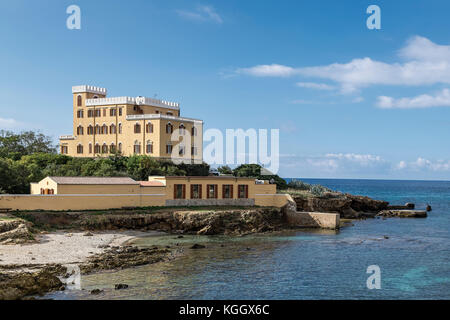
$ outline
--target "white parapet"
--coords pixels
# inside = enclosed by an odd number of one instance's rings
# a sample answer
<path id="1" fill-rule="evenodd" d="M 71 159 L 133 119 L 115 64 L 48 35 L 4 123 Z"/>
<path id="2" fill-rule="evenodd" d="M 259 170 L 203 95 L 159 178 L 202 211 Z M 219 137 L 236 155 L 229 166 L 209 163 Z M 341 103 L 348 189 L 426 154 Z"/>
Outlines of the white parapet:
<path id="1" fill-rule="evenodd" d="M 75 140 L 75 136 L 71 135 L 62 135 L 58 138 L 61 140 Z"/>
<path id="2" fill-rule="evenodd" d="M 121 97 L 102 98 L 96 99 L 86 99 L 86 106 L 97 106 L 112 105 L 123 104 L 144 105 L 153 106 L 171 109 L 175 110 L 179 110 L 179 103 L 162 100 L 145 97 L 128 97 L 125 96 Z"/>
<path id="3" fill-rule="evenodd" d="M 137 120 L 146 120 L 159 119 L 172 120 L 202 124 L 203 122 L 202 120 L 190 118 L 172 116 L 160 114 L 140 114 L 138 115 L 128 115 L 126 116 L 126 120 L 132 121 Z"/>
<path id="4" fill-rule="evenodd" d="M 72 89 L 72 93 L 84 93 L 86 92 L 98 94 L 105 95 L 107 94 L 107 90 L 108 89 L 99 87 L 86 85 L 81 85 L 77 86 L 73 86 Z"/>

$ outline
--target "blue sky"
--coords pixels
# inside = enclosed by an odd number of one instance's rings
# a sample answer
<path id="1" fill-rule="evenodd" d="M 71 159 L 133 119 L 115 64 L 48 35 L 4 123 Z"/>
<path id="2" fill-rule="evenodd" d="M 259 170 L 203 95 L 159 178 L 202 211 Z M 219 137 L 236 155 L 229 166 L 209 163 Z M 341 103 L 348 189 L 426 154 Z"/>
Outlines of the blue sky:
<path id="1" fill-rule="evenodd" d="M 280 176 L 291 177 L 425 179 L 450 179 L 450 36 L 449 1 L 136 1 L 63 1 L 59 0 L 37 1 L 0 1 L 0 37 L 2 45 L 0 52 L 0 128 L 14 130 L 37 129 L 57 139 L 60 134 L 71 134 L 71 85 L 87 84 L 106 87 L 110 96 L 153 96 L 181 103 L 182 115 L 204 119 L 206 128 L 258 128 L 280 128 Z M 381 30 L 368 30 L 366 9 L 371 3 L 381 7 Z M 66 8 L 74 3 L 81 8 L 81 30 L 68 30 Z"/>

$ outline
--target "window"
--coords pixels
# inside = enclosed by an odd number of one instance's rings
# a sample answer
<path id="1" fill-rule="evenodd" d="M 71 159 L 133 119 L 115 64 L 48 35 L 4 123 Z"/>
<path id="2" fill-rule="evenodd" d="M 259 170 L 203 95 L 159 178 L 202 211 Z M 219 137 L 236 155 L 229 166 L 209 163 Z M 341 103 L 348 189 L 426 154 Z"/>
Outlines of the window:
<path id="1" fill-rule="evenodd" d="M 102 110 L 99 109 L 95 110 L 95 117 L 101 117 L 101 111 Z"/>
<path id="2" fill-rule="evenodd" d="M 102 153 L 108 153 L 108 147 L 106 143 L 105 142 L 102 146 Z"/>
<path id="3" fill-rule="evenodd" d="M 116 126 L 113 124 L 111 124 L 109 130 L 110 128 L 110 134 L 116 134 Z"/>
<path id="4" fill-rule="evenodd" d="M 171 134 L 173 131 L 173 125 L 170 123 L 169 122 L 166 126 L 166 133 Z"/>
<path id="5" fill-rule="evenodd" d="M 122 125 L 123 124 L 119 123 L 118 128 L 118 133 L 121 134 L 122 132 Z"/>
<path id="6" fill-rule="evenodd" d="M 110 109 L 110 116 L 116 116 L 117 112 L 118 111 L 114 108 L 115 109 Z"/>
<path id="7" fill-rule="evenodd" d="M 104 109 L 103 110 L 103 117 L 106 117 L 106 111 L 108 110 Z"/>
<path id="8" fill-rule="evenodd" d="M 103 131 L 100 133 L 104 134 L 108 134 L 108 128 L 106 124 L 103 124 L 102 129 L 101 131 Z"/>
<path id="9" fill-rule="evenodd" d="M 92 145 L 93 144 L 89 143 L 89 154 L 92 154 Z"/>
<path id="10" fill-rule="evenodd" d="M 84 128 L 82 126 L 78 126 L 77 129 L 77 135 L 83 135 L 84 133 Z"/>
<path id="11" fill-rule="evenodd" d="M 98 144 L 96 144 L 94 148 L 94 153 L 96 154 L 100 154 L 101 150 L 100 145 Z"/>
<path id="12" fill-rule="evenodd" d="M 141 128 L 140 124 L 136 123 L 134 126 L 134 133 L 141 133 Z"/>
<path id="13" fill-rule="evenodd" d="M 208 184 L 207 187 L 207 198 L 210 199 L 216 199 L 217 197 L 217 185 L 213 184 Z"/>
<path id="14" fill-rule="evenodd" d="M 167 115 L 172 116 L 173 116 L 173 113 L 171 112 L 167 112 Z"/>
<path id="15" fill-rule="evenodd" d="M 155 110 L 155 113 L 157 114 L 161 113 L 157 110 Z"/>
<path id="16" fill-rule="evenodd" d="M 153 145 L 152 141 L 147 141 L 146 149 L 146 153 L 149 154 L 153 153 Z"/>
<path id="17" fill-rule="evenodd" d="M 179 127 L 179 135 L 184 135 L 185 133 L 185 127 L 182 123 Z"/>
<path id="18" fill-rule="evenodd" d="M 229 199 L 233 198 L 233 185 L 226 184 L 222 186 L 222 198 L 225 199 Z"/>
<path id="19" fill-rule="evenodd" d="M 122 143 L 119 143 L 118 146 L 118 152 L 121 153 L 122 151 Z"/>
<path id="20" fill-rule="evenodd" d="M 83 96 L 79 95 L 77 97 L 77 106 L 80 107 L 82 106 L 82 97 Z"/>
<path id="21" fill-rule="evenodd" d="M 78 145 L 77 148 L 77 152 L 78 154 L 82 154 L 83 152 L 83 146 L 82 145 Z"/>
<path id="22" fill-rule="evenodd" d="M 77 113 L 77 118 L 83 118 L 84 114 L 83 110 L 78 110 Z"/>
<path id="23" fill-rule="evenodd" d="M 88 115 L 87 113 L 88 118 L 94 117 L 94 110 L 93 109 L 89 109 L 88 111 Z"/>
<path id="24" fill-rule="evenodd" d="M 99 96 L 95 95 L 94 94 L 93 99 L 98 99 L 98 97 Z"/>
<path id="25" fill-rule="evenodd" d="M 101 129 L 99 125 L 96 125 L 95 128 L 95 134 L 101 134 Z"/>
<path id="26" fill-rule="evenodd" d="M 238 198 L 248 198 L 248 185 L 239 185 L 238 188 Z"/>
<path id="27" fill-rule="evenodd" d="M 147 122 L 146 129 L 146 133 L 153 133 L 153 124 L 149 122 L 148 124 Z"/>
<path id="28" fill-rule="evenodd" d="M 175 184 L 174 187 L 174 199 L 185 199 L 185 185 L 183 184 Z"/>
<path id="29" fill-rule="evenodd" d="M 111 144 L 109 150 L 110 148 L 110 153 L 115 153 L 116 152 L 116 148 L 114 143 Z"/>
<path id="30" fill-rule="evenodd" d="M 92 135 L 94 133 L 94 129 L 92 125 L 89 125 L 87 129 L 87 133 L 88 135 Z"/>
<path id="31" fill-rule="evenodd" d="M 191 135 L 193 136 L 197 136 L 197 129 L 194 125 L 191 130 Z"/>
<path id="32" fill-rule="evenodd" d="M 119 108 L 119 116 L 122 116 L 122 108 Z"/>
<path id="33" fill-rule="evenodd" d="M 171 154 L 172 152 L 172 145 L 171 144 L 167 144 L 166 147 L 166 152 L 167 154 Z"/>
<path id="34" fill-rule="evenodd" d="M 196 156 L 197 154 L 197 147 L 196 146 L 192 146 L 191 149 L 191 155 Z"/>
<path id="35" fill-rule="evenodd" d="M 141 152 L 141 146 L 140 142 L 136 141 L 135 140 L 134 147 L 134 153 L 136 154 L 140 154 Z"/>
<path id="36" fill-rule="evenodd" d="M 61 154 L 68 154 L 68 146 L 64 145 L 62 145 L 61 148 Z"/>
<path id="37" fill-rule="evenodd" d="M 202 197 L 202 185 L 200 184 L 192 184 L 191 187 L 191 193 L 190 198 L 193 199 L 201 199 Z"/>

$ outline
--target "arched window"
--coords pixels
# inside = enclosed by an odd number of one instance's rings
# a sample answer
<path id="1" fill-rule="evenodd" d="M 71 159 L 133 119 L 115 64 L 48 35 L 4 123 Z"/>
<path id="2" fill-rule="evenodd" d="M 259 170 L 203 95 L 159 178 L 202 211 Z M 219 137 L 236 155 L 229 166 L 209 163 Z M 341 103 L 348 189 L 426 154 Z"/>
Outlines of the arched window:
<path id="1" fill-rule="evenodd" d="M 168 154 L 172 154 L 172 145 L 169 141 L 166 145 L 166 153 Z"/>
<path id="2" fill-rule="evenodd" d="M 180 124 L 179 129 L 179 135 L 184 135 L 185 133 L 185 128 L 184 124 Z"/>
<path id="3" fill-rule="evenodd" d="M 193 136 L 197 136 L 197 129 L 194 125 L 191 130 L 191 135 Z"/>
<path id="4" fill-rule="evenodd" d="M 80 107 L 82 106 L 82 97 L 83 96 L 79 95 L 77 97 L 77 106 Z"/>
<path id="5" fill-rule="evenodd" d="M 111 124 L 110 127 L 110 134 L 116 134 L 116 126 L 113 124 Z"/>
<path id="6" fill-rule="evenodd" d="M 110 148 L 110 153 L 115 153 L 116 152 L 116 148 L 114 143 L 111 143 Z"/>
<path id="7" fill-rule="evenodd" d="M 153 142 L 149 140 L 147 142 L 146 149 L 146 153 L 149 154 L 153 153 Z"/>
<path id="8" fill-rule="evenodd" d="M 101 129 L 99 125 L 97 124 L 95 127 L 95 134 L 101 134 Z"/>
<path id="9" fill-rule="evenodd" d="M 121 134 L 122 132 L 122 125 L 123 124 L 119 123 L 118 128 L 118 133 Z"/>
<path id="10" fill-rule="evenodd" d="M 173 131 L 173 125 L 169 122 L 166 126 L 166 133 L 171 134 Z"/>
<path id="11" fill-rule="evenodd" d="M 92 125 L 89 125 L 87 129 L 87 133 L 88 135 L 92 135 L 94 133 L 94 129 Z"/>
<path id="12" fill-rule="evenodd" d="M 136 154 L 140 154 L 141 152 L 141 144 L 140 142 L 136 140 L 134 143 L 134 153 Z"/>
<path id="13" fill-rule="evenodd" d="M 83 135 L 84 134 L 84 130 L 82 126 L 81 125 L 77 127 L 77 135 Z"/>
<path id="14" fill-rule="evenodd" d="M 77 152 L 78 154 L 82 154 L 83 152 L 83 147 L 80 143 L 77 147 Z"/>
<path id="15" fill-rule="evenodd" d="M 119 142 L 118 147 L 118 152 L 121 153 L 122 151 L 122 144 L 123 143 Z"/>
<path id="16" fill-rule="evenodd" d="M 108 147 L 106 143 L 105 142 L 102 146 L 102 153 L 108 153 Z"/>
<path id="17" fill-rule="evenodd" d="M 150 122 L 148 122 L 146 126 L 146 133 L 153 133 L 153 124 Z"/>
<path id="18" fill-rule="evenodd" d="M 97 144 L 99 143 L 95 144 L 94 151 L 95 154 L 99 154 L 101 153 L 101 149 L 99 144 Z"/>
<path id="19" fill-rule="evenodd" d="M 102 130 L 102 134 L 108 134 L 108 128 L 106 124 L 103 124 L 102 128 L 101 132 Z"/>
<path id="20" fill-rule="evenodd" d="M 179 147 L 179 155 L 181 156 L 185 155 L 186 148 L 185 147 L 185 146 L 180 144 Z"/>
<path id="21" fill-rule="evenodd" d="M 92 143 L 89 143 L 89 154 L 92 154 Z"/>
<path id="22" fill-rule="evenodd" d="M 134 133 L 141 133 L 141 125 L 137 123 L 134 125 Z"/>
<path id="23" fill-rule="evenodd" d="M 95 95 L 94 94 L 93 99 L 98 99 L 98 97 L 99 96 Z"/>

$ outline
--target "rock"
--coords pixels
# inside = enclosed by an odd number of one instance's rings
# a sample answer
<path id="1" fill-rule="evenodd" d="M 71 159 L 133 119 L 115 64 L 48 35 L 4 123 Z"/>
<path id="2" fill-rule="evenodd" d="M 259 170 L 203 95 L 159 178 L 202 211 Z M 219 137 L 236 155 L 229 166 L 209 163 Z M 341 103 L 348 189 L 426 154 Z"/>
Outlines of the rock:
<path id="1" fill-rule="evenodd" d="M 177 236 L 178 239 L 184 238 L 184 236 L 182 235 Z"/>
<path id="2" fill-rule="evenodd" d="M 90 294 L 93 295 L 97 295 L 103 292 L 103 290 L 99 289 L 92 289 L 94 290 L 90 291 Z"/>
<path id="3" fill-rule="evenodd" d="M 415 204 L 413 203 L 405 203 L 405 206 L 409 209 L 415 209 Z"/>
<path id="4" fill-rule="evenodd" d="M 82 235 L 84 236 L 92 236 L 94 235 L 90 232 L 86 232 L 86 233 Z"/>
<path id="5" fill-rule="evenodd" d="M 191 249 L 201 249 L 206 248 L 206 246 L 198 244 L 193 244 L 195 245 L 191 246 Z"/>
<path id="6" fill-rule="evenodd" d="M 35 241 L 33 236 L 29 229 L 31 227 L 31 223 L 25 221 L 21 219 L 15 219 L 11 220 L 0 220 L 0 244 L 19 244 L 33 242 Z"/>
<path id="7" fill-rule="evenodd" d="M 432 209 L 431 205 L 427 204 L 426 211 L 428 212 L 432 211 Z"/>
<path id="8" fill-rule="evenodd" d="M 378 213 L 378 216 L 389 217 L 393 217 L 412 218 L 423 218 L 427 217 L 427 213 L 426 211 L 418 210 L 383 210 Z"/>
<path id="9" fill-rule="evenodd" d="M 116 284 L 115 286 L 115 290 L 120 290 L 129 288 L 128 287 L 128 285 L 126 284 Z"/>

